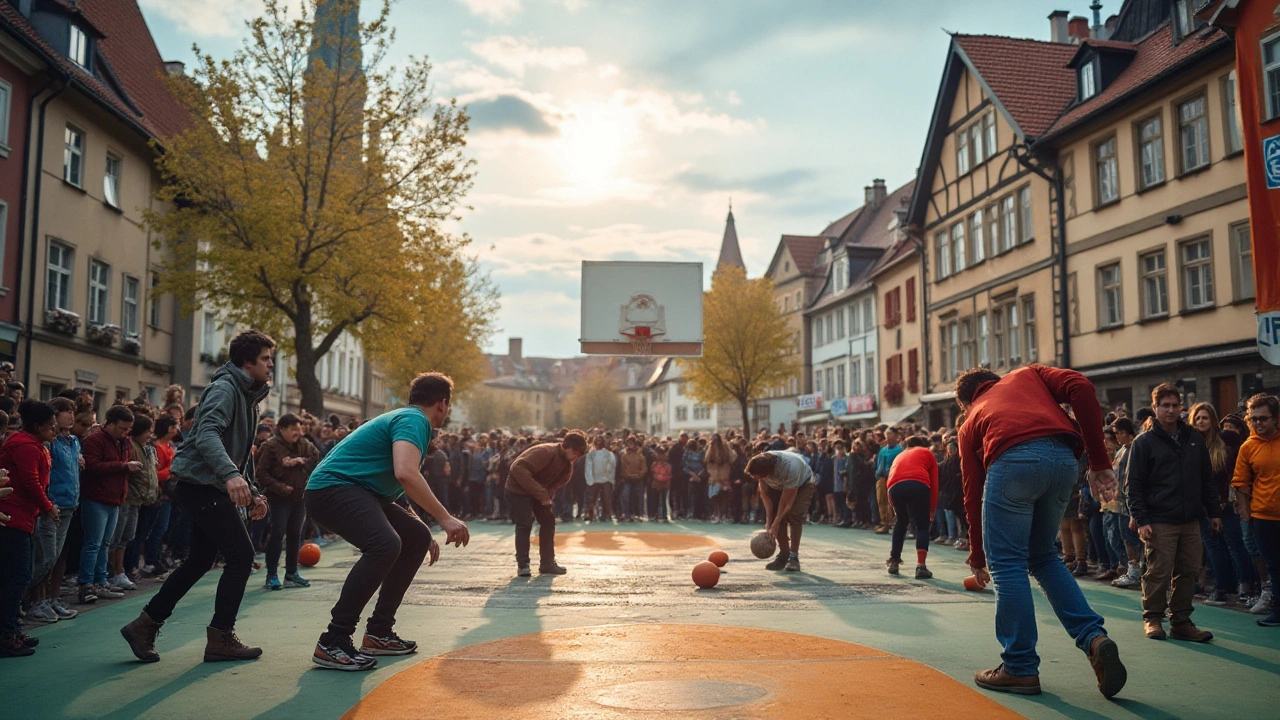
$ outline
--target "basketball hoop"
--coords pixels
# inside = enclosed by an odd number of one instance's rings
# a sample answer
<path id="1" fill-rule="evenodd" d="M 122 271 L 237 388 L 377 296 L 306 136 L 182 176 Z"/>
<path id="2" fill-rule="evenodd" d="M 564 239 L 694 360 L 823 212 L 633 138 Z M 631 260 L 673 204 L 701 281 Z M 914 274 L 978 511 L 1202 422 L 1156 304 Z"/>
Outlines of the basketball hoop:
<path id="1" fill-rule="evenodd" d="M 643 356 L 647 357 L 652 355 L 652 337 L 651 328 L 646 326 L 637 326 L 633 328 L 631 333 L 623 333 L 629 339 L 633 355 Z"/>

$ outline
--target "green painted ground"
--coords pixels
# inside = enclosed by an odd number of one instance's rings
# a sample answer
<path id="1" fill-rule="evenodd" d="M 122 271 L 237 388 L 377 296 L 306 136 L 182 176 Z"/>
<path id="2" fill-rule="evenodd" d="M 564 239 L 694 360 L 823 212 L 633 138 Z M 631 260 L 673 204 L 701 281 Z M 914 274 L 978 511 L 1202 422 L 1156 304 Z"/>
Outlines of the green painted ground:
<path id="1" fill-rule="evenodd" d="M 201 663 L 216 574 L 198 585 L 163 630 L 158 645 L 164 659 L 152 666 L 135 663 L 117 631 L 145 604 L 145 596 L 129 597 L 70 621 L 34 630 L 42 645 L 34 657 L 0 661 L 0 718 L 336 718 L 385 678 L 428 657 L 490 639 L 554 629 L 616 623 L 690 622 L 776 629 L 851 641 L 903 655 L 971 684 L 974 671 L 999 663 L 993 628 L 993 596 L 963 592 L 964 554 L 945 547 L 935 549 L 929 560 L 937 578 L 927 582 L 889 578 L 882 570 L 889 540 L 866 532 L 819 527 L 805 528 L 802 574 L 772 574 L 746 552 L 751 528 L 725 525 L 619 526 L 616 530 L 693 532 L 717 538 L 733 558 L 718 589 L 698 592 L 688 580 L 694 557 L 561 557 L 571 573 L 559 578 L 514 579 L 509 527 L 478 523 L 469 549 L 446 549 L 440 565 L 422 570 L 400 615 L 397 631 L 420 642 L 420 654 L 384 662 L 372 674 L 341 674 L 312 667 L 308 657 L 354 555 L 345 544 L 327 547 L 321 565 L 307 573 L 314 587 L 266 594 L 260 573 L 252 578 L 237 630 L 245 640 L 264 646 L 264 658 L 247 664 Z M 1194 620 L 1218 637 L 1211 646 L 1151 641 L 1142 636 L 1138 594 L 1085 580 L 1082 584 L 1093 607 L 1104 615 L 1129 670 L 1129 684 L 1116 702 L 1105 701 L 1097 692 L 1088 662 L 1062 631 L 1042 597 L 1037 595 L 1044 694 L 1036 698 L 995 696 L 1011 708 L 1031 718 L 1274 718 L 1280 691 L 1280 630 L 1256 627 L 1254 617 L 1228 609 L 1198 607 Z"/>

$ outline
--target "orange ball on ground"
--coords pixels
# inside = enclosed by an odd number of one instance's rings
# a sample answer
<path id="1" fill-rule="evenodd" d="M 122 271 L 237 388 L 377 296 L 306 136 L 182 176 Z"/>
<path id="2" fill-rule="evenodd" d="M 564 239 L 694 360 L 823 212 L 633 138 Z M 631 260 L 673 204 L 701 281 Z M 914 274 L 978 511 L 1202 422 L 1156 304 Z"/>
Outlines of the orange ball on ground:
<path id="1" fill-rule="evenodd" d="M 306 543 L 299 549 L 298 560 L 298 564 L 308 567 L 313 567 L 318 563 L 321 557 L 321 550 L 319 546 L 313 543 Z"/>
<path id="2" fill-rule="evenodd" d="M 692 578 L 694 582 L 699 588 L 706 589 L 712 588 L 717 584 L 720 577 L 720 568 L 710 561 L 703 561 L 694 566 L 692 573 Z"/>
<path id="3" fill-rule="evenodd" d="M 713 563 L 718 567 L 724 567 L 730 559 L 727 553 L 721 550 L 718 550 L 711 553 L 708 560 Z"/>

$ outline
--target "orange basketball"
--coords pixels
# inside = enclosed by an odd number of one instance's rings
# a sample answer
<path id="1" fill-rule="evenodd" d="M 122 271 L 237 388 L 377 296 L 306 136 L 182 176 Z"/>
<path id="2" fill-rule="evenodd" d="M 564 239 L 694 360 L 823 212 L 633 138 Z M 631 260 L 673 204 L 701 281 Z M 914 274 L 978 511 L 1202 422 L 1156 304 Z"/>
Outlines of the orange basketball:
<path id="1" fill-rule="evenodd" d="M 718 566 L 710 561 L 703 561 L 694 566 L 692 573 L 692 578 L 694 582 L 699 588 L 706 589 L 712 588 L 717 584 L 721 574 Z"/>
<path id="2" fill-rule="evenodd" d="M 306 543 L 299 548 L 298 561 L 299 564 L 307 567 L 313 567 L 320 561 L 321 555 L 321 550 L 319 546 L 313 543 Z"/>
<path id="3" fill-rule="evenodd" d="M 724 567 L 730 559 L 726 552 L 718 550 L 711 553 L 708 560 L 713 563 L 718 567 Z"/>

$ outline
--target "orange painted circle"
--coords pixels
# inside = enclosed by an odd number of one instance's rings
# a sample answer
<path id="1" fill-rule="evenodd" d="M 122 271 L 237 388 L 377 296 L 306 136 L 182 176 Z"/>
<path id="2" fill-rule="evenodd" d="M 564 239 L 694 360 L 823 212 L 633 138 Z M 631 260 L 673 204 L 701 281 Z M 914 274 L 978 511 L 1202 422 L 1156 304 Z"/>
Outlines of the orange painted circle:
<path id="1" fill-rule="evenodd" d="M 675 555 L 717 547 L 717 543 L 709 537 L 697 535 L 670 533 L 609 531 L 581 531 L 556 534 L 556 553 L 588 555 L 627 555 L 640 556 Z"/>
<path id="2" fill-rule="evenodd" d="M 523 720 L 668 717 L 677 712 L 681 718 L 817 718 L 973 717 L 998 720 L 1020 716 L 976 690 L 922 664 L 869 647 L 817 637 L 759 629 L 702 625 L 651 624 L 609 626 L 553 631 L 503 639 L 467 647 L 419 663 L 383 682 L 343 716 L 344 720 L 519 717 Z"/>

